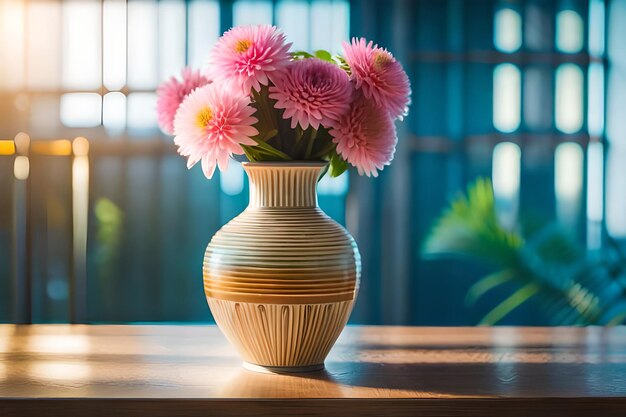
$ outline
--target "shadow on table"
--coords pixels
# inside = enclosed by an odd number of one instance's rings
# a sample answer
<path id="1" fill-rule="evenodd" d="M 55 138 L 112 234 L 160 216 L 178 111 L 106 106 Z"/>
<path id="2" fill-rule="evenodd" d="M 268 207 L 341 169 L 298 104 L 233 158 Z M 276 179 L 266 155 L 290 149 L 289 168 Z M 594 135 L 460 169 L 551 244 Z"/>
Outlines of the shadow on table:
<path id="1" fill-rule="evenodd" d="M 489 397 L 498 396 L 509 396 L 518 397 L 551 395 L 568 397 L 583 396 L 626 396 L 626 363 L 583 363 L 562 359 L 551 362 L 530 357 L 525 361 L 512 361 L 505 359 L 493 363 L 477 356 L 476 363 L 446 362 L 444 357 L 440 362 L 433 363 L 347 362 L 327 362 L 326 371 L 289 375 L 263 374 L 241 369 L 226 385 L 222 393 L 223 397 L 264 398 L 339 398 L 343 397 L 362 398 L 373 396 L 385 398 L 436 396 Z"/>

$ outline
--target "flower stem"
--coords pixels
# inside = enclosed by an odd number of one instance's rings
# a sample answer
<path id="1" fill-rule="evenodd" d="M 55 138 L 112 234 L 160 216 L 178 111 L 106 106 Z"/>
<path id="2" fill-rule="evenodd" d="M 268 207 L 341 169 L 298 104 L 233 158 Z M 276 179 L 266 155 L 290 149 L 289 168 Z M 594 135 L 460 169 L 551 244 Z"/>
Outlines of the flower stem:
<path id="1" fill-rule="evenodd" d="M 315 140 L 317 136 L 318 131 L 316 129 L 312 129 L 307 146 L 304 160 L 308 160 L 311 158 L 311 154 Z"/>
<path id="2" fill-rule="evenodd" d="M 283 152 L 275 148 L 264 141 L 255 139 L 256 143 L 258 144 L 254 146 L 260 151 L 262 151 L 267 154 L 275 156 L 280 158 L 284 160 L 293 160 L 290 156 Z"/>
<path id="3" fill-rule="evenodd" d="M 328 154 L 330 152 L 336 147 L 335 143 L 331 142 L 327 143 L 321 150 L 311 156 L 311 159 L 315 159 L 322 158 Z"/>

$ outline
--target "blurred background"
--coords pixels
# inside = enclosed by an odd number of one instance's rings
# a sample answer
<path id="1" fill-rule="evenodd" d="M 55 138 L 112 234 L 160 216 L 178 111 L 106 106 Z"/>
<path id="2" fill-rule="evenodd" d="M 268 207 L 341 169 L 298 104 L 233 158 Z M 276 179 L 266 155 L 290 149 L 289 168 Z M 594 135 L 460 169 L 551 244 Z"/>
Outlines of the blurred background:
<path id="1" fill-rule="evenodd" d="M 363 278 L 351 323 L 435 325 L 473 325 L 508 293 L 497 289 L 469 307 L 465 292 L 490 269 L 472 260 L 424 259 L 419 250 L 433 223 L 452 198 L 477 177 L 492 178 L 499 222 L 511 228 L 523 217 L 561 224 L 588 257 L 625 245 L 626 231 L 626 0 L 404 0 L 386 1 L 364 0 L 127 0 L 1 0 L 0 11 L 0 322 L 211 322 L 211 316 L 204 297 L 201 270 L 204 248 L 215 231 L 247 206 L 247 182 L 238 163 L 208 182 L 198 166 L 188 172 L 171 139 L 158 132 L 155 113 L 156 86 L 186 65 L 201 67 L 217 37 L 231 26 L 252 23 L 274 23 L 282 28 L 297 49 L 340 51 L 341 41 L 362 35 L 391 50 L 408 71 L 414 91 L 409 118 L 398 124 L 399 142 L 395 160 L 378 179 L 359 178 L 354 172 L 320 182 L 319 192 L 322 209 L 353 232 L 363 257 Z M 543 325 L 553 323 L 532 297 L 503 320 L 504 324 Z"/>

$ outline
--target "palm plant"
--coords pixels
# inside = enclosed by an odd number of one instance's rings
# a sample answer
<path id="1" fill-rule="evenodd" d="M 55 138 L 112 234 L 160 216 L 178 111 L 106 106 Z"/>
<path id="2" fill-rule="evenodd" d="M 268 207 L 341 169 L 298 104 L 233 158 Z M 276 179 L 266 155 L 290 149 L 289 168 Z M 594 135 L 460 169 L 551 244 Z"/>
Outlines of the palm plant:
<path id="1" fill-rule="evenodd" d="M 485 315 L 479 324 L 490 325 L 497 323 L 519 306 L 531 299 L 536 300 L 552 325 L 609 325 L 623 323 L 626 319 L 626 258 L 613 241 L 603 253 L 590 256 L 566 232 L 554 225 L 548 225 L 524 234 L 520 231 L 521 225 L 514 230 L 507 230 L 497 220 L 493 190 L 489 180 L 479 179 L 468 187 L 467 194 L 458 196 L 435 223 L 423 246 L 423 255 L 428 257 L 453 255 L 478 259 L 495 267 L 496 271 L 478 280 L 468 290 L 466 301 L 470 305 L 494 288 L 510 284 L 505 288 L 513 288 L 512 292 Z"/>

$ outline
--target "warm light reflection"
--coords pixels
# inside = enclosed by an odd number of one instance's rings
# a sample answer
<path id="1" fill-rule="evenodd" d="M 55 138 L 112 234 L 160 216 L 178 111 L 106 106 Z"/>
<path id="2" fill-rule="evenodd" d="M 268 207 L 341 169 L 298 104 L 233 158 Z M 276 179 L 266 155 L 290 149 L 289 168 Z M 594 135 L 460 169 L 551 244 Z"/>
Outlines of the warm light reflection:
<path id="1" fill-rule="evenodd" d="M 29 135 L 23 132 L 21 132 L 16 135 L 14 139 L 16 151 L 19 155 L 27 155 L 29 151 L 30 143 L 30 139 Z"/>
<path id="2" fill-rule="evenodd" d="M 75 156 L 72 166 L 72 187 L 73 247 L 73 253 L 76 270 L 80 276 L 84 276 L 86 265 L 87 239 L 88 216 L 89 194 L 89 160 L 87 156 L 89 149 L 89 143 L 87 139 L 83 137 L 77 137 L 73 143 L 73 147 Z"/>
<path id="3" fill-rule="evenodd" d="M 365 350 L 359 356 L 359 362 L 370 363 L 381 363 L 381 357 L 385 364 L 406 364 L 415 360 L 416 355 L 418 355 L 420 364 L 457 364 L 461 363 L 484 364 L 544 364 L 548 363 L 559 364 L 581 364 L 598 362 L 598 354 L 591 352 L 573 352 L 561 351 L 553 353 L 547 351 L 535 352 L 523 351 L 507 348 L 501 350 L 493 349 L 478 351 L 476 349 L 456 350 L 409 349 L 395 352 L 393 356 L 382 350 Z M 626 364 L 626 354 L 614 354 L 606 360 L 616 364 Z"/>
<path id="4" fill-rule="evenodd" d="M 59 140 L 43 141 L 39 141 L 31 143 L 31 150 L 33 153 L 45 155 L 64 156 L 72 154 L 72 144 L 69 140 L 65 139 L 57 139 Z"/>
<path id="5" fill-rule="evenodd" d="M 86 336 L 80 335 L 33 335 L 29 337 L 28 342 L 27 351 L 34 353 L 51 353 L 74 354 L 84 354 L 89 352 L 90 346 L 89 340 Z"/>
<path id="6" fill-rule="evenodd" d="M 85 381 L 91 374 L 89 365 L 80 362 L 60 361 L 39 361 L 31 363 L 28 369 L 28 373 L 31 378 L 38 380 L 44 380 L 54 382 Z"/>
<path id="7" fill-rule="evenodd" d="M 0 363 L 0 381 L 1 381 L 7 378 L 7 368 L 5 364 L 1 362 Z"/>
<path id="8" fill-rule="evenodd" d="M 28 157 L 19 155 L 15 158 L 14 165 L 14 175 L 17 180 L 25 180 L 29 178 L 30 165 Z"/>
<path id="9" fill-rule="evenodd" d="M 0 155 L 13 155 L 15 152 L 15 144 L 13 140 L 0 140 Z"/>
<path id="10" fill-rule="evenodd" d="M 87 139 L 83 137 L 76 137 L 72 143 L 72 148 L 74 155 L 79 156 L 87 156 L 87 155 L 89 151 L 89 143 Z"/>

